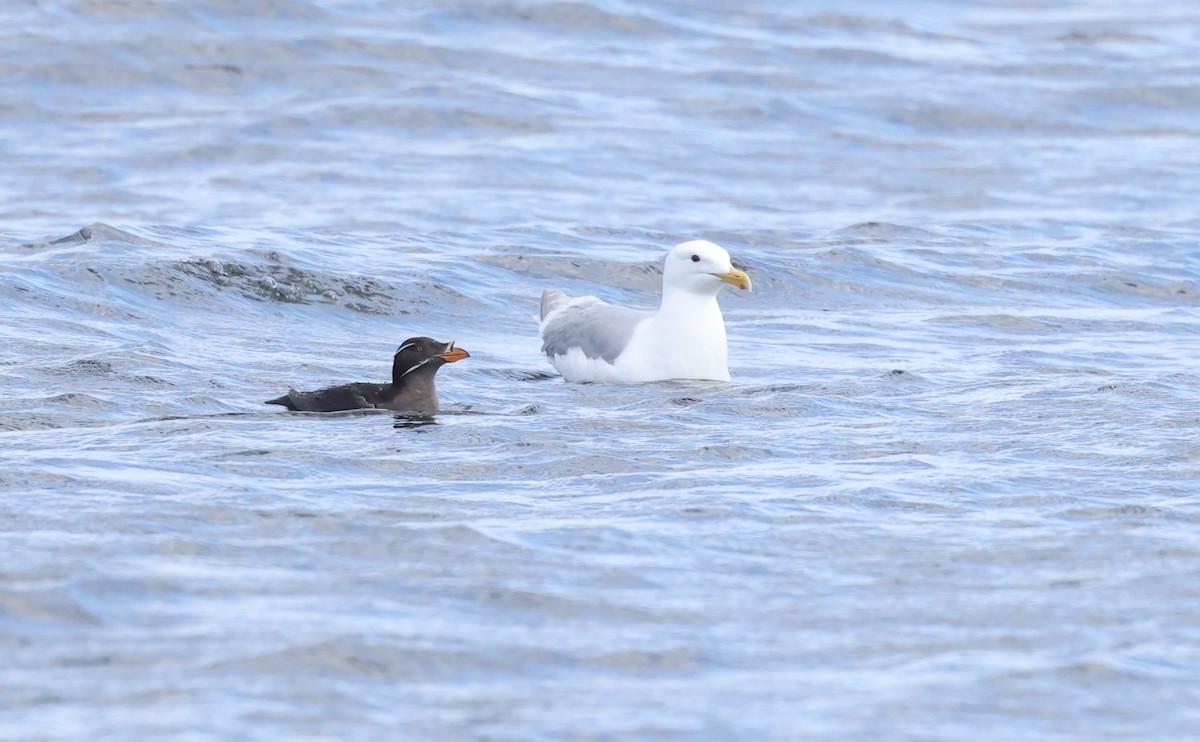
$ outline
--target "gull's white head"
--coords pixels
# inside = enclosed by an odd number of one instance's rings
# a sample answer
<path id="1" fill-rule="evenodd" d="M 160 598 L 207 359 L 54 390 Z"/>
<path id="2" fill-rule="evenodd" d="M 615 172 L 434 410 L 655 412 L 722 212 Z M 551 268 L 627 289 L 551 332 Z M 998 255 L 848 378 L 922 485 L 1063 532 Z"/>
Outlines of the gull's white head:
<path id="1" fill-rule="evenodd" d="M 695 240 L 679 244 L 668 253 L 664 265 L 664 290 L 675 288 L 697 293 L 715 295 L 724 282 L 745 290 L 751 289 L 751 282 L 746 273 L 733 267 L 728 252 L 720 246 L 705 240 Z"/>

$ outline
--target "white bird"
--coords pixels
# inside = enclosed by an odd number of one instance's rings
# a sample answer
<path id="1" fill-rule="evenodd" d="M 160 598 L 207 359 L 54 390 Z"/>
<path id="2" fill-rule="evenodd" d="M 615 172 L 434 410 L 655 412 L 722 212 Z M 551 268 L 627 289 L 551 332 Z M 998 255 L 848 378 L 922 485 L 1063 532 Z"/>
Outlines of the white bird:
<path id="1" fill-rule="evenodd" d="M 557 289 L 546 289 L 541 298 L 540 325 L 543 351 L 566 380 L 571 382 L 596 381 L 641 382 L 675 379 L 729 380 L 726 334 L 723 317 L 715 296 L 724 283 L 749 291 L 752 283 L 746 273 L 733 267 L 728 252 L 710 241 L 696 240 L 679 244 L 665 256 L 662 297 L 658 310 L 639 310 L 611 305 L 593 296 L 570 298 Z"/>

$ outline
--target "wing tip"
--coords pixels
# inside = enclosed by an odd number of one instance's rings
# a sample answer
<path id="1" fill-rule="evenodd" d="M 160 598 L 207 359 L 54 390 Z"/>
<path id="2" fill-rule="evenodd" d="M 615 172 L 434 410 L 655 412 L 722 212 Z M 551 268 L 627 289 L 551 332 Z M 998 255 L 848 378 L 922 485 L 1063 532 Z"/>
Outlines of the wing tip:
<path id="1" fill-rule="evenodd" d="M 552 288 L 548 288 L 543 291 L 541 299 L 540 308 L 539 320 L 543 321 L 553 312 L 559 308 L 567 301 L 567 297 L 562 291 Z"/>
<path id="2" fill-rule="evenodd" d="M 292 397 L 295 391 L 290 389 L 288 393 L 277 398 L 265 401 L 264 404 L 269 404 L 280 405 L 285 407 L 292 411 L 297 411 L 298 409 Z"/>

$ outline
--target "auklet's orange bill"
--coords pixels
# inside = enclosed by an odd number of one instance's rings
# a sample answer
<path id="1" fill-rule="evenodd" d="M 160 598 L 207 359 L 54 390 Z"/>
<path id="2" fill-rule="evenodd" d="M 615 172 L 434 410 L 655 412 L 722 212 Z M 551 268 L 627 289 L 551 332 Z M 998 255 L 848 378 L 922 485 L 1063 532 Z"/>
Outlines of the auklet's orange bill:
<path id="1" fill-rule="evenodd" d="M 438 410 L 435 376 L 440 366 L 470 357 L 466 350 L 454 347 L 454 342 L 442 343 L 427 337 L 415 337 L 407 340 L 396 351 L 393 363 L 392 382 L 388 384 L 362 382 L 330 387 L 314 391 L 300 392 L 293 389 L 283 396 L 265 403 L 285 406 L 292 411 L 327 412 L 374 408 L 408 412 L 429 412 Z"/>

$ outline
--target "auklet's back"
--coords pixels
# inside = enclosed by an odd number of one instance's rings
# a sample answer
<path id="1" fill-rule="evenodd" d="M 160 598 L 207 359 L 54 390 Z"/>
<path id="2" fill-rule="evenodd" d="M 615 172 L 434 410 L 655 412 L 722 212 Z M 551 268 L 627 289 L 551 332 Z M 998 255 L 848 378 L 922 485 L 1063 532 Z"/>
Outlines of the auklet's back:
<path id="1" fill-rule="evenodd" d="M 287 394 L 265 403 L 282 405 L 293 411 L 328 412 L 374 408 L 413 412 L 425 412 L 438 410 L 435 376 L 440 366 L 470 357 L 466 350 L 454 347 L 454 342 L 442 343 L 427 337 L 415 337 L 407 340 L 399 347 L 394 356 L 391 384 L 380 384 L 365 382 L 353 383 L 305 392 L 290 390 Z"/>

